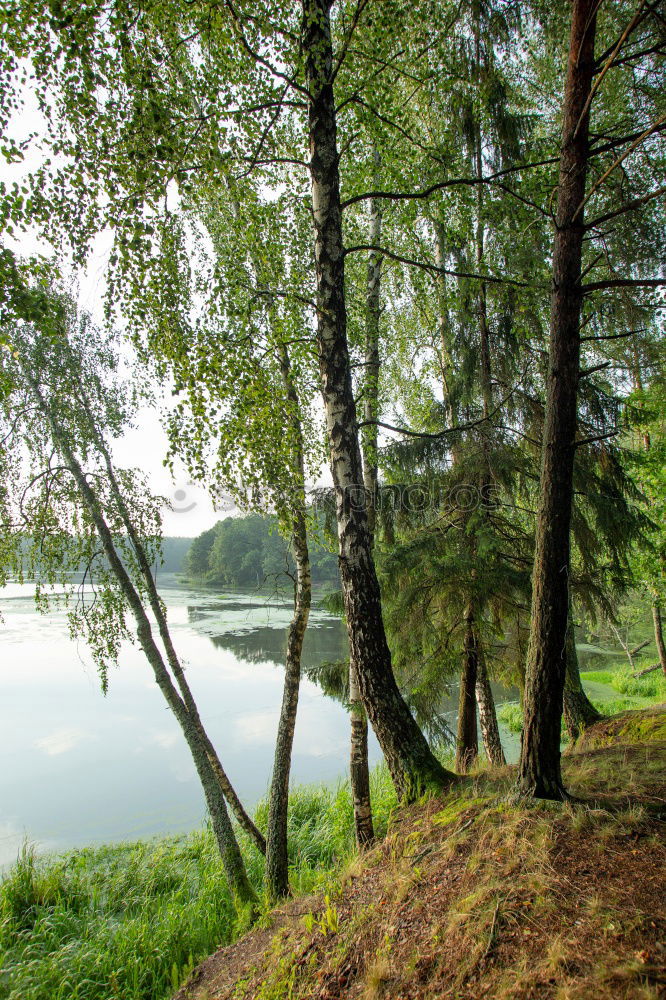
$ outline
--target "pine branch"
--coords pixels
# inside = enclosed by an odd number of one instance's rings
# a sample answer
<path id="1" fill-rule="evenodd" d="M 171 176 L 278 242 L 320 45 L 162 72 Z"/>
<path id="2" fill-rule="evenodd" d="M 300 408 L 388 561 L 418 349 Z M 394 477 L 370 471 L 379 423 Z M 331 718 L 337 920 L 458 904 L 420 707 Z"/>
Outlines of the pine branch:
<path id="1" fill-rule="evenodd" d="M 574 447 L 578 448 L 587 444 L 608 439 L 618 435 L 620 431 L 616 430 L 603 434 L 584 438 L 574 442 Z"/>
<path id="2" fill-rule="evenodd" d="M 606 144 L 597 148 L 590 150 L 589 157 L 590 158 L 600 155 L 626 143 L 634 140 L 638 138 L 643 134 L 643 129 L 623 136 L 608 140 Z M 659 134 L 666 129 L 666 122 L 653 129 L 653 134 Z M 595 135 L 595 139 L 607 138 L 603 134 Z"/>
<path id="3" fill-rule="evenodd" d="M 604 335 L 585 337 L 580 338 L 580 342 L 591 342 L 611 340 L 620 339 L 646 332 L 648 328 L 647 327 L 621 333 L 609 335 Z"/>
<path id="4" fill-rule="evenodd" d="M 616 210 L 599 217 L 587 223 L 586 228 L 590 229 L 595 227 L 620 215 L 639 207 L 654 198 L 666 193 L 666 185 L 657 189 L 627 203 Z"/>
<path id="5" fill-rule="evenodd" d="M 626 40 L 643 18 L 642 16 L 645 5 L 645 0 L 641 0 L 638 10 L 630 22 L 624 30 L 614 48 L 610 54 L 597 79 L 592 87 L 579 117 L 574 133 L 573 138 L 575 139 L 584 120 L 588 112 L 593 99 L 605 76 L 612 66 L 622 46 Z M 662 0 L 657 0 L 657 3 L 651 6 L 655 6 Z"/>
<path id="6" fill-rule="evenodd" d="M 572 220 L 573 222 L 581 212 L 587 202 L 608 177 L 640 144 L 645 139 L 662 127 L 666 125 L 666 115 L 662 115 L 656 122 L 643 132 L 635 139 L 627 150 L 619 156 L 594 184 L 590 190 L 580 203 L 573 215 Z"/>
<path id="7" fill-rule="evenodd" d="M 580 370 L 579 374 L 579 378 L 583 378 L 588 377 L 593 374 L 599 371 L 604 370 L 612 366 L 610 361 L 606 361 L 595 366 L 585 369 Z"/>

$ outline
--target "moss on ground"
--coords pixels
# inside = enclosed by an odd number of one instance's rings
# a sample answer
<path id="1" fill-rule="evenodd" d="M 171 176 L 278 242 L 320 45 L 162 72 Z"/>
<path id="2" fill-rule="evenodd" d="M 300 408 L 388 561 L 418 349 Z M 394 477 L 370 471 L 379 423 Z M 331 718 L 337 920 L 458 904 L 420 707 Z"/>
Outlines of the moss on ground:
<path id="1" fill-rule="evenodd" d="M 582 750 L 590 750 L 595 748 L 637 744 L 644 745 L 666 743 L 666 705 L 656 705 L 649 708 L 624 712 L 603 720 L 584 732 L 577 741 L 573 749 Z"/>

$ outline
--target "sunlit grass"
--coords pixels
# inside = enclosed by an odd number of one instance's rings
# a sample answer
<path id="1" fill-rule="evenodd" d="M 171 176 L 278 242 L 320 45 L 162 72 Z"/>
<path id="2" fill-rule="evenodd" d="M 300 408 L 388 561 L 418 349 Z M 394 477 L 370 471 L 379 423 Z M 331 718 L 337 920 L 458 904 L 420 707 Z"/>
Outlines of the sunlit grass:
<path id="1" fill-rule="evenodd" d="M 619 693 L 628 697 L 641 700 L 641 706 L 647 701 L 656 702 L 666 701 L 666 677 L 661 669 L 655 670 L 641 677 L 635 676 L 628 666 L 622 666 L 612 670 L 587 671 L 580 674 L 583 681 L 594 681 L 608 685 Z M 643 661 L 636 666 L 636 674 L 651 665 L 650 661 Z"/>

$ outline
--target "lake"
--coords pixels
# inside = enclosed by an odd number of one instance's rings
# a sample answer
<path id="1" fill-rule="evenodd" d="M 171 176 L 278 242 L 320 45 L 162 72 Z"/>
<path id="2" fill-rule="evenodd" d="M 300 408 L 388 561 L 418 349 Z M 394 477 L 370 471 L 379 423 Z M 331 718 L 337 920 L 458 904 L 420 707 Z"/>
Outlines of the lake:
<path id="1" fill-rule="evenodd" d="M 2 728 L 0 735 L 0 866 L 12 862 L 26 837 L 41 850 L 60 850 L 75 846 L 189 830 L 201 824 L 206 810 L 196 773 L 178 725 L 167 708 L 140 649 L 126 642 L 117 667 L 110 672 L 108 695 L 102 695 L 98 676 L 84 644 L 71 640 L 65 610 L 54 609 L 44 616 L 35 610 L 30 586 L 11 585 L 0 592 L 0 623 Z M 267 791 L 282 693 L 285 632 L 291 608 L 278 598 L 257 594 L 219 594 L 186 587 L 171 576 L 160 583 L 174 639 L 203 718 L 232 782 L 246 805 L 252 807 Z M 331 781 L 344 773 L 348 750 L 348 723 L 345 709 L 304 678 L 296 730 L 292 772 L 294 782 Z M 304 648 L 304 665 L 344 657 L 346 641 L 342 622 L 323 611 L 313 610 Z M 381 756 L 373 739 L 370 752 L 373 762 Z"/>
<path id="2" fill-rule="evenodd" d="M 165 704 L 141 651 L 127 642 L 123 647 L 118 667 L 109 672 L 109 691 L 105 697 L 85 645 L 71 640 L 65 610 L 54 608 L 45 616 L 35 610 L 30 586 L 12 585 L 0 591 L 0 650 L 0 703 L 3 709 L 0 736 L 0 867 L 12 863 L 26 838 L 41 851 L 186 831 L 201 825 L 206 812 L 202 792 L 180 729 Z M 236 790 L 250 810 L 267 791 L 282 694 L 285 629 L 292 613 L 289 604 L 277 596 L 255 593 L 221 593 L 186 586 L 174 576 L 163 576 L 160 585 L 174 639 L 205 724 Z M 292 768 L 293 782 L 333 782 L 347 773 L 349 726 L 346 710 L 307 679 L 302 680 Z M 347 654 L 344 624 L 323 610 L 314 609 L 306 636 L 304 666 L 340 659 Z M 456 692 L 440 706 L 452 726 L 456 724 Z M 519 738 L 504 731 L 506 756 L 516 760 Z M 382 755 L 371 733 L 370 758 L 374 764 Z M 498 702 L 516 694 L 497 688 Z"/>

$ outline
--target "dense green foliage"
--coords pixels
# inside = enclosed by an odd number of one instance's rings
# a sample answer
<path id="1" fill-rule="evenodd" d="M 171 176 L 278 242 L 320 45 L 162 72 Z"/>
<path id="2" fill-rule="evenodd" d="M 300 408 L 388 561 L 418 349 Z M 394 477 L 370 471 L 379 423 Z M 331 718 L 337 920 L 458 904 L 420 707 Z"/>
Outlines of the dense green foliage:
<path id="1" fill-rule="evenodd" d="M 276 519 L 258 514 L 251 514 L 240 517 L 227 517 L 192 541 L 184 561 L 184 569 L 188 577 L 194 581 L 233 587 L 284 586 L 294 580 L 295 568 L 289 542 L 280 534 Z M 337 558 L 323 544 L 317 545 L 314 540 L 309 552 L 314 585 L 338 586 Z"/>
<path id="2" fill-rule="evenodd" d="M 338 590 L 337 559 L 315 540 L 324 530 L 305 500 L 330 458 L 353 673 L 398 787 L 418 789 L 428 767 L 444 781 L 409 709 L 432 708 L 460 675 L 470 751 L 477 752 L 476 700 L 486 721 L 495 717 L 487 676 L 515 683 L 525 695 L 523 756 L 539 779 L 520 777 L 524 793 L 562 798 L 557 716 L 566 697 L 564 651 L 574 623 L 618 629 L 618 608 L 631 592 L 649 610 L 666 672 L 660 620 L 666 602 L 664 288 L 666 133 L 663 17 L 657 4 L 483 0 L 322 0 L 209 3 L 205 0 L 33 0 L 1 4 L 0 99 L 1 152 L 17 179 L 0 183 L 0 437 L 0 578 L 34 578 L 44 607 L 43 587 L 83 567 L 99 588 L 88 604 L 69 586 L 71 630 L 86 635 L 104 678 L 136 616 L 139 638 L 151 632 L 142 603 L 149 602 L 184 700 L 171 699 L 196 736 L 199 725 L 145 564 L 159 562 L 160 506 L 135 470 L 119 470 L 117 488 L 106 442 L 123 435 L 152 385 L 169 385 L 167 464 L 178 462 L 216 498 L 229 493 L 248 516 L 225 519 L 192 541 L 184 567 L 189 579 L 221 587 L 289 586 L 295 575 L 291 548 L 310 553 L 315 583 Z M 229 891 L 214 892 L 195 864 L 191 874 L 172 892 L 158 880 L 190 847 L 174 844 L 172 859 L 149 853 L 157 882 L 118 916 L 124 876 L 111 865 L 108 889 L 78 883 L 73 859 L 42 873 L 28 856 L 4 887 L 4 940 L 26 953 L 16 967 L 30 977 L 34 947 L 65 962 L 45 987 L 49 996 L 94 996 L 93 985 L 134 999 L 164 992 L 213 939 L 233 933 Z M 291 844 L 294 882 L 300 888 L 351 846 L 350 804 L 341 792 L 334 803 L 292 804 Z M 59 274 L 85 268 L 100 236 L 110 241 L 104 300 L 109 329 L 98 328 L 59 292 Z M 663 693 L 663 679 L 616 672 L 614 709 Z M 372 533 L 353 496 L 367 481 L 368 453 L 378 462 L 382 501 Z M 194 899 L 215 912 L 173 944 L 170 913 Z M 29 228 L 47 247 L 48 261 L 21 258 L 9 244 Z M 139 375 L 123 383 L 116 347 L 120 334 Z M 20 133 L 28 92 L 37 110 L 36 132 Z M 137 959 L 143 945 L 170 953 L 155 964 Z M 309 809 L 318 817 L 300 865 Z M 179 560 L 175 542 L 162 548 L 167 570 Z M 136 594 L 118 584 L 124 569 L 138 581 Z M 250 850 L 251 877 L 258 887 L 262 868 Z M 210 749 L 200 744 L 203 773 L 212 768 Z M 67 937 L 79 903 L 87 918 Z M 86 938 L 101 907 L 99 939 Z M 380 350 L 369 353 L 370 327 Z"/>

